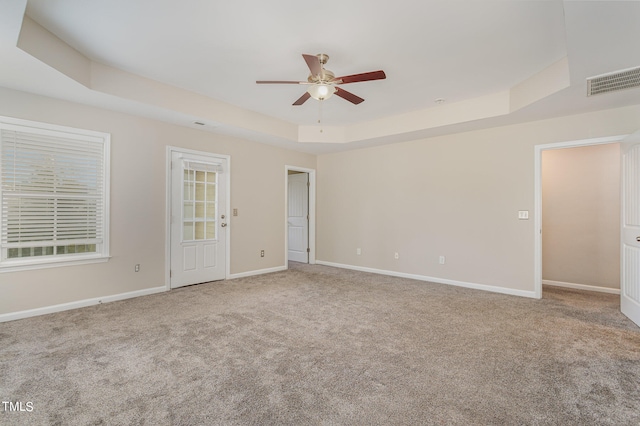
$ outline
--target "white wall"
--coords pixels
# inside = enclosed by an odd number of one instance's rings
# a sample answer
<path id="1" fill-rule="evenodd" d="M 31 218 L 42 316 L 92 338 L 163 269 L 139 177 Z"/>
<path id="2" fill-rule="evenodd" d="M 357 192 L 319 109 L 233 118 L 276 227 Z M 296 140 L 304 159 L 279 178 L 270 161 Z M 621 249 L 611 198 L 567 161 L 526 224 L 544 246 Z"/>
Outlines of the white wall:
<path id="1" fill-rule="evenodd" d="M 317 169 L 317 260 L 398 272 L 531 294 L 534 289 L 534 220 L 518 221 L 517 210 L 534 210 L 534 145 L 627 133 L 640 129 L 640 106 L 636 106 L 327 155 L 314 156 L 96 108 L 0 88 L 0 115 L 112 133 L 111 220 L 111 259 L 108 263 L 0 274 L 0 314 L 31 309 L 164 286 L 165 208 L 165 155 L 168 144 L 232 156 L 231 208 L 238 208 L 239 216 L 231 218 L 231 273 L 239 273 L 284 265 L 284 174 L 285 164 Z M 446 255 L 446 265 L 438 265 L 439 255 Z M 135 263 L 143 265 L 139 274 L 132 271 Z M 362 248 L 362 255 L 356 255 L 356 247 Z M 394 252 L 401 254 L 398 260 L 393 259 Z M 259 258 L 263 248 L 267 256 Z"/>
<path id="2" fill-rule="evenodd" d="M 476 284 L 497 290 L 534 296 L 534 145 L 630 133 L 640 128 L 640 106 L 630 107 L 470 132 L 347 152 L 318 156 L 318 261 L 427 277 L 443 281 Z M 529 210 L 530 220 L 518 220 L 518 210 Z M 438 264 L 439 255 L 447 256 L 445 265 Z M 362 248 L 362 255 L 355 254 L 358 247 Z M 394 252 L 399 252 L 400 259 L 394 259 Z"/>
<path id="3" fill-rule="evenodd" d="M 285 231 L 284 226 L 284 194 L 285 164 L 315 169 L 315 156 L 128 115 L 6 89 L 0 88 L 0 115 L 111 133 L 111 259 L 108 263 L 53 268 L 22 272 L 0 273 L 0 314 L 8 313 L 165 286 L 165 178 L 166 147 L 170 145 L 231 156 L 231 208 L 238 208 L 239 215 L 230 219 L 231 241 L 231 274 L 284 266 Z M 133 272 L 136 263 L 142 264 L 140 272 Z M 259 257 L 263 248 L 267 256 Z"/>
<path id="4" fill-rule="evenodd" d="M 620 144 L 611 144 L 542 151 L 542 214 L 543 280 L 580 285 L 620 289 Z"/>

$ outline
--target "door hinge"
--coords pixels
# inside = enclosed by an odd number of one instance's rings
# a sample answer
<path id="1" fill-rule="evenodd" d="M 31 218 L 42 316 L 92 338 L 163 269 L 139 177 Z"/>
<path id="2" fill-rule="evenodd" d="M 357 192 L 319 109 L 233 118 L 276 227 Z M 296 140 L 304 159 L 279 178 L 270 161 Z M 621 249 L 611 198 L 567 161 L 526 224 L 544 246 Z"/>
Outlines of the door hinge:
<path id="1" fill-rule="evenodd" d="M 170 269 L 170 279 L 172 276 L 172 272 Z"/>
<path id="2" fill-rule="evenodd" d="M 310 182 L 307 182 L 307 186 L 310 187 Z"/>
<path id="3" fill-rule="evenodd" d="M 307 221 L 309 221 L 309 215 L 308 213 L 306 219 L 307 217 Z"/>
<path id="4" fill-rule="evenodd" d="M 307 253 L 310 253 L 310 248 L 307 248 Z"/>

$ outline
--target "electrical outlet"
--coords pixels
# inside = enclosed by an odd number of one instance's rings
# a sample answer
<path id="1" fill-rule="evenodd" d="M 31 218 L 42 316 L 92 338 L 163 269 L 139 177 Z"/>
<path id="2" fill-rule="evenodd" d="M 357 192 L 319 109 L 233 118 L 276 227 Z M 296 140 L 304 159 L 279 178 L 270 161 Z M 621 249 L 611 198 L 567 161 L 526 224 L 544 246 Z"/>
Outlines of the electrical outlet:
<path id="1" fill-rule="evenodd" d="M 356 253 L 357 255 L 361 255 L 362 251 L 361 253 L 361 248 L 357 248 Z"/>
<path id="2" fill-rule="evenodd" d="M 261 250 L 260 255 L 261 257 L 265 257 L 265 251 L 263 250 Z"/>
<path id="3" fill-rule="evenodd" d="M 396 259 L 399 259 L 399 253 L 396 252 L 394 255 L 395 260 Z"/>
<path id="4" fill-rule="evenodd" d="M 239 209 L 235 208 L 233 210 L 233 216 L 238 216 L 238 210 Z"/>
<path id="5" fill-rule="evenodd" d="M 140 264 L 136 264 L 134 270 L 135 268 L 135 272 L 139 272 L 140 270 Z"/>
<path id="6" fill-rule="evenodd" d="M 445 256 L 439 256 L 439 264 L 444 265 L 445 263 Z"/>

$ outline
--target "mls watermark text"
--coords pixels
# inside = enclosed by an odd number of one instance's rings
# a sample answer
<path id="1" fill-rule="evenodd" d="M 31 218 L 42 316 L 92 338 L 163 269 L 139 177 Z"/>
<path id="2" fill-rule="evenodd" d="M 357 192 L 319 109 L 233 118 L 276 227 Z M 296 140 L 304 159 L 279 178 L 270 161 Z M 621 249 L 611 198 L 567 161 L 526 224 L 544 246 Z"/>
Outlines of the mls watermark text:
<path id="1" fill-rule="evenodd" d="M 2 411 L 7 412 L 31 412 L 34 410 L 34 406 L 33 402 L 29 401 L 25 402 L 19 401 L 14 402 L 10 401 L 0 401 L 0 407 L 2 407 Z"/>

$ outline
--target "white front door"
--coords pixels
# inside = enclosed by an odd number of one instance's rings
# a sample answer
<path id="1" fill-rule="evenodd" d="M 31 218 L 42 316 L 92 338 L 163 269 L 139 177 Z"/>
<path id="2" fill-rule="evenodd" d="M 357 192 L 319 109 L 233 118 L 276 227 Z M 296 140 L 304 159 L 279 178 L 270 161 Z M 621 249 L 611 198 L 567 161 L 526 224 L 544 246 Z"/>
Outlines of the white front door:
<path id="1" fill-rule="evenodd" d="M 640 130 L 621 141 L 622 161 L 622 195 L 621 270 L 621 312 L 640 326 Z"/>
<path id="2" fill-rule="evenodd" d="M 308 198 L 309 186 L 308 188 L 309 176 L 307 172 L 288 175 L 288 259 L 294 261 L 308 263 L 308 244 L 309 226 L 308 207 L 309 203 Z"/>
<path id="3" fill-rule="evenodd" d="M 227 159 L 220 157 L 201 156 L 194 154 L 172 152 L 171 165 L 171 227 L 170 278 L 171 288 L 224 279 L 226 278 L 226 197 Z"/>

